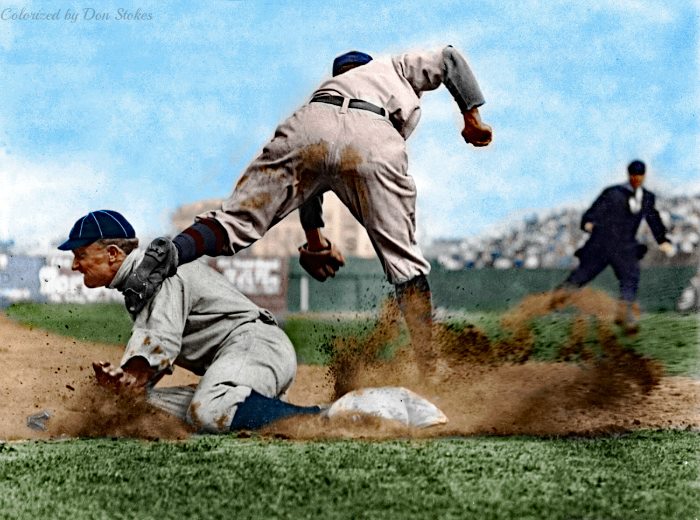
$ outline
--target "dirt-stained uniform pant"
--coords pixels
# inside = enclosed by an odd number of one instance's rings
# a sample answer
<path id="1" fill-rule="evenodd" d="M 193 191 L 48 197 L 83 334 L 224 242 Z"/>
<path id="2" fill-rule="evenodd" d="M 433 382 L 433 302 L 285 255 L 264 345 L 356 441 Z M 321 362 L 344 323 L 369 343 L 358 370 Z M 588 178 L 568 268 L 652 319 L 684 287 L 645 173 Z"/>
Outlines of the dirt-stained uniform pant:
<path id="1" fill-rule="evenodd" d="M 238 327 L 224 346 L 219 350 L 195 389 L 189 386 L 156 388 L 149 392 L 148 399 L 150 403 L 191 423 L 201 431 L 216 433 L 228 431 L 238 405 L 246 399 L 253 389 L 267 398 L 281 397 L 292 384 L 296 373 L 296 355 L 293 346 L 284 332 L 278 326 L 258 321 Z"/>
<path id="2" fill-rule="evenodd" d="M 386 118 L 365 110 L 312 102 L 300 109 L 278 127 L 273 138 L 242 175 L 233 193 L 222 205 L 222 209 L 205 213 L 199 217 L 214 218 L 226 229 L 234 253 L 246 247 L 262 237 L 267 230 L 312 197 L 330 190 L 334 192 L 366 230 L 391 284 L 398 284 L 429 273 L 430 267 L 417 245 L 415 234 L 415 209 L 416 191 L 413 179 L 407 172 L 407 158 L 405 141 Z"/>

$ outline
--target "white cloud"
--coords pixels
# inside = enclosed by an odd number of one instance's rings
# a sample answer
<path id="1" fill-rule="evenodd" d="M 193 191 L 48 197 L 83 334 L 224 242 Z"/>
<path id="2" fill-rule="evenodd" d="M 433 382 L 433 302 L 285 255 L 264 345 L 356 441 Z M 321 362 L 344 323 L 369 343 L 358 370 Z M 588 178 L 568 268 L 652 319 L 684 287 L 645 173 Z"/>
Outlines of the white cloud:
<path id="1" fill-rule="evenodd" d="M 91 163 L 67 157 L 60 157 L 38 160 L 30 160 L 8 153 L 6 149 L 0 149 L 0 173 L 3 188 L 0 192 L 0 240 L 14 239 L 18 252 L 43 253 L 50 251 L 60 241 L 66 239 L 74 221 L 91 211 L 99 209 L 113 209 L 124 214 L 142 236 L 153 236 L 166 230 L 167 215 L 162 215 L 162 205 L 153 202 L 158 197 L 156 184 L 151 181 L 120 183 L 117 173 L 94 167 Z"/>
<path id="2" fill-rule="evenodd" d="M 422 122 L 409 142 L 410 171 L 417 181 L 420 231 L 434 236 L 470 235 L 494 222 L 533 208 L 588 203 L 605 185 L 623 180 L 627 160 L 638 156 L 650 163 L 650 180 L 660 187 L 691 186 L 700 175 L 693 152 L 699 145 L 696 119 L 688 115 L 679 129 L 675 114 L 698 112 L 700 89 L 685 86 L 688 96 L 669 88 L 670 80 L 697 77 L 698 62 L 688 63 L 688 74 L 679 76 L 669 63 L 672 37 L 684 8 L 659 0 L 642 1 L 541 2 L 469 4 L 445 0 L 429 5 L 411 1 L 382 5 L 366 0 L 350 3 L 330 0 L 321 4 L 288 3 L 272 8 L 271 2 L 216 2 L 197 7 L 181 5 L 154 9 L 154 21 L 131 31 L 113 26 L 66 24 L 41 32 L 38 25 L 0 24 L 0 47 L 29 58 L 10 64 L 12 74 L 0 79 L 4 105 L 0 114 L 0 148 L 14 144 L 18 150 L 0 152 L 2 238 L 23 225 L 18 241 L 61 238 L 79 215 L 104 206 L 123 211 L 140 233 L 155 235 L 169 229 L 168 214 L 177 204 L 228 194 L 241 170 L 270 137 L 276 123 L 294 110 L 329 71 L 333 56 L 353 46 L 377 55 L 452 44 L 467 54 L 487 99 L 481 115 L 496 131 L 493 145 L 480 151 L 464 145 L 459 134 L 462 120 L 445 88 L 424 94 Z M 36 216 L 37 224 L 17 217 L 24 211 Z M 0 68 L 7 66 L 7 56 L 0 56 Z"/>

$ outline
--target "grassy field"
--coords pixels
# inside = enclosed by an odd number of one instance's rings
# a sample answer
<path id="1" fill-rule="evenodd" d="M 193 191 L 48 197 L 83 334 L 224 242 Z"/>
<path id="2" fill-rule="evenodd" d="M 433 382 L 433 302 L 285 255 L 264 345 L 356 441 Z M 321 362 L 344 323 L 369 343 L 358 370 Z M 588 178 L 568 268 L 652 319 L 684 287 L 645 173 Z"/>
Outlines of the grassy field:
<path id="1" fill-rule="evenodd" d="M 94 341 L 115 344 L 125 344 L 130 335 L 132 322 L 124 306 L 116 303 L 72 304 L 23 303 L 12 305 L 6 309 L 6 314 L 10 317 L 25 324 L 63 335 L 86 341 Z"/>
<path id="2" fill-rule="evenodd" d="M 130 334 L 131 321 L 122 304 L 95 304 L 87 305 L 65 304 L 42 304 L 28 303 L 13 305 L 6 310 L 7 315 L 28 325 L 84 340 L 124 345 Z M 663 362 L 668 375 L 700 375 L 698 336 L 700 326 L 697 316 L 685 316 L 670 312 L 644 314 L 641 320 L 641 331 L 637 336 L 619 338 L 622 344 L 639 352 Z M 300 364 L 325 364 L 329 357 L 329 347 L 335 337 L 351 335 L 361 336 L 369 331 L 371 323 L 366 319 L 319 318 L 312 315 L 289 315 L 284 323 L 284 329 L 295 346 Z M 555 356 L 555 347 L 562 344 L 570 332 L 572 316 L 564 314 L 557 316 L 544 316 L 533 321 L 532 327 L 535 338 L 534 352 L 536 359 L 549 360 Z M 506 335 L 499 323 L 500 313 L 471 313 L 449 320 L 458 325 L 471 324 L 482 330 L 494 341 Z"/>
<path id="3" fill-rule="evenodd" d="M 349 442 L 301 442 L 205 436 L 179 443 L 100 439 L 64 442 L 0 445 L 0 518 L 160 518 L 366 518 L 593 519 L 692 519 L 700 515 L 700 492 L 697 459 L 700 437 L 688 432 L 645 432 L 622 437 L 593 439 L 537 439 L 524 437 L 451 439 L 431 441 Z"/>
<path id="4" fill-rule="evenodd" d="M 592 438 L 477 437 L 431 440 L 299 442 L 278 439 L 200 436 L 181 442 L 149 442 L 124 439 L 87 439 L 56 442 L 0 443 L 0 519 L 9 518 L 344 518 L 612 519 L 692 519 L 700 517 L 700 433 L 693 431 L 644 431 L 626 435 Z M 78 338 L 120 344 L 128 339 L 130 322 L 121 305 L 58 305 L 24 304 L 7 308 L 8 315 L 27 324 Z M 625 345 L 663 361 L 669 374 L 698 375 L 698 317 L 662 313 L 644 315 L 640 335 L 622 340 Z M 367 320 L 319 319 L 290 315 L 283 325 L 297 347 L 301 362 L 324 363 L 328 358 L 328 346 L 336 336 L 364 334 L 369 328 Z M 554 354 L 554 346 L 565 338 L 571 325 L 571 316 L 539 317 L 533 324 L 536 357 L 549 360 Z M 495 339 L 503 336 L 498 314 L 486 313 L 457 317 L 457 323 L 471 323 Z"/>

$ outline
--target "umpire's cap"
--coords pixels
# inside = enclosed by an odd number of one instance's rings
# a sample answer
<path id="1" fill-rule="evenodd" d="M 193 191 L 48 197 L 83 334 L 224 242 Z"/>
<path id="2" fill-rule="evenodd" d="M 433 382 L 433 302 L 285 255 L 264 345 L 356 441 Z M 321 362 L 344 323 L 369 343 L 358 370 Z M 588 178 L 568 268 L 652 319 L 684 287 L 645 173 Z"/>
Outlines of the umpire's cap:
<path id="1" fill-rule="evenodd" d="M 363 65 L 370 62 L 373 58 L 368 54 L 358 51 L 351 51 L 338 56 L 334 59 L 332 71 L 332 75 L 336 76 L 340 74 L 343 67 L 347 65 L 354 65 L 356 66 Z"/>
<path id="2" fill-rule="evenodd" d="M 77 220 L 70 232 L 68 240 L 58 246 L 59 250 L 67 251 L 86 246 L 100 239 L 125 238 L 126 239 L 135 238 L 135 231 L 129 222 L 118 212 L 111 210 L 98 210 L 89 213 Z"/>
<path id="3" fill-rule="evenodd" d="M 628 175 L 644 175 L 646 170 L 645 163 L 639 160 L 633 160 L 628 166 Z"/>

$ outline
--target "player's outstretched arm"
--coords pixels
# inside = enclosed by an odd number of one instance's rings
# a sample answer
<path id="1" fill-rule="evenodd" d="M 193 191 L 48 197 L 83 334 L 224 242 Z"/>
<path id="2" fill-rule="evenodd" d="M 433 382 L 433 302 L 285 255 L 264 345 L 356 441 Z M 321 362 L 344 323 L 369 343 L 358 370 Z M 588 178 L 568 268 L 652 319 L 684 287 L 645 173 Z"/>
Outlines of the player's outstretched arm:
<path id="1" fill-rule="evenodd" d="M 214 219 L 208 218 L 201 218 L 171 240 L 164 237 L 159 237 L 151 242 L 145 252 L 144 259 L 131 274 L 126 283 L 124 292 L 127 309 L 131 314 L 138 314 L 158 290 L 165 279 L 175 274 L 178 266 L 191 262 L 204 255 L 213 257 L 232 254 L 226 231 L 222 225 Z"/>

